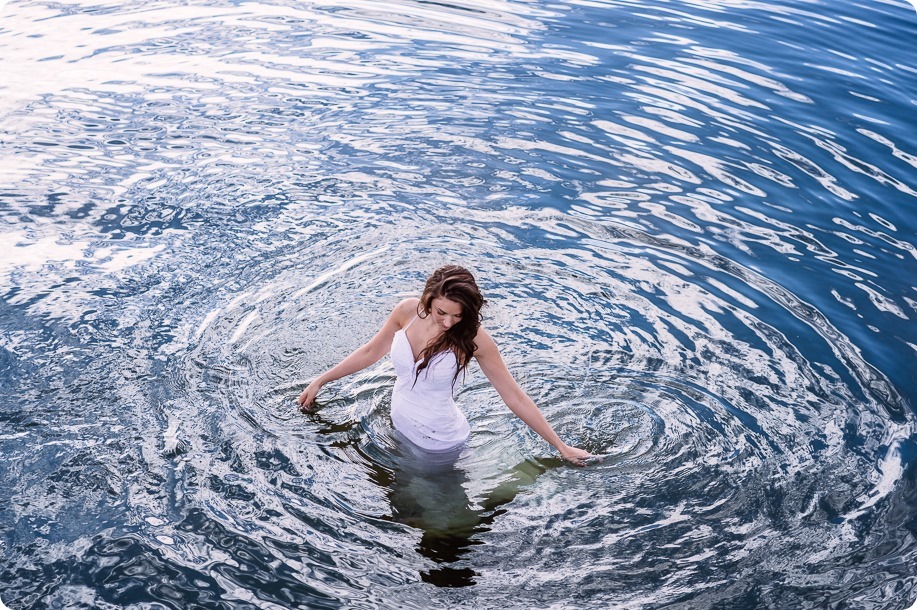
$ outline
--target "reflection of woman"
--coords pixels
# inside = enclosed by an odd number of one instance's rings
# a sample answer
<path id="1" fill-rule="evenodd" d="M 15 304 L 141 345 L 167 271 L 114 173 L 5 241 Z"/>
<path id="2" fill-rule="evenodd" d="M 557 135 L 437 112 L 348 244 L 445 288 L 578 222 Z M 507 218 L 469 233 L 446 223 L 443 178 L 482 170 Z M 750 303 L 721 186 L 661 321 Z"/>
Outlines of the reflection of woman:
<path id="1" fill-rule="evenodd" d="M 507 369 L 491 336 L 480 324 L 480 312 L 484 300 L 471 273 L 461 267 L 449 265 L 436 270 L 428 279 L 421 297 L 406 299 L 399 303 L 373 338 L 309 384 L 297 400 L 304 413 L 313 406 L 316 396 L 324 384 L 368 367 L 390 352 L 397 377 L 393 391 L 391 417 L 396 430 L 421 449 L 434 452 L 453 451 L 467 440 L 470 429 L 466 419 L 453 400 L 454 384 L 472 358 L 476 360 L 509 409 L 533 430 L 558 450 L 563 458 L 576 465 L 583 465 L 590 456 L 586 451 L 568 445 L 561 440 L 528 395 L 519 387 Z"/>

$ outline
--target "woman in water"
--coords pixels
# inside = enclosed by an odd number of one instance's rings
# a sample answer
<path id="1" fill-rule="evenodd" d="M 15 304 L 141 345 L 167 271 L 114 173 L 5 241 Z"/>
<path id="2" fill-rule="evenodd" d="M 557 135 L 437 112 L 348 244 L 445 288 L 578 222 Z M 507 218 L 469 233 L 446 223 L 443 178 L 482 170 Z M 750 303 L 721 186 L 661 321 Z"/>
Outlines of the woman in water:
<path id="1" fill-rule="evenodd" d="M 397 377 L 391 400 L 391 418 L 396 430 L 414 444 L 428 452 L 450 452 L 464 444 L 470 433 L 469 423 L 452 398 L 454 385 L 473 357 L 509 409 L 527 425 L 560 452 L 564 459 L 575 465 L 584 465 L 591 456 L 588 452 L 568 445 L 561 440 L 532 400 L 519 386 L 508 371 L 491 336 L 481 325 L 481 309 L 485 301 L 471 273 L 462 267 L 448 265 L 436 270 L 428 279 L 421 297 L 405 299 L 398 304 L 373 338 L 309 384 L 297 399 L 303 413 L 311 409 L 321 388 L 325 384 L 368 367 L 390 352 Z"/>

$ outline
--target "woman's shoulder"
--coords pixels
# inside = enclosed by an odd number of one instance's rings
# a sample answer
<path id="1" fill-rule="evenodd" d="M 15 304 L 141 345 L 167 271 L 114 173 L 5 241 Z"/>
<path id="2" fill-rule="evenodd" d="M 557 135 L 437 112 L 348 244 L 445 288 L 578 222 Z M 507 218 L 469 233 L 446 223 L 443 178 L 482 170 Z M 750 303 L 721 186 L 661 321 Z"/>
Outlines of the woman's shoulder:
<path id="1" fill-rule="evenodd" d="M 493 350 L 497 350 L 496 343 L 486 329 L 482 326 L 480 326 L 477 331 L 474 340 L 476 347 L 476 354 L 483 353 L 488 353 Z"/>
<path id="2" fill-rule="evenodd" d="M 420 299 L 416 297 L 409 297 L 399 302 L 394 308 L 392 313 L 399 325 L 402 328 L 408 324 L 417 314 L 420 303 Z"/>

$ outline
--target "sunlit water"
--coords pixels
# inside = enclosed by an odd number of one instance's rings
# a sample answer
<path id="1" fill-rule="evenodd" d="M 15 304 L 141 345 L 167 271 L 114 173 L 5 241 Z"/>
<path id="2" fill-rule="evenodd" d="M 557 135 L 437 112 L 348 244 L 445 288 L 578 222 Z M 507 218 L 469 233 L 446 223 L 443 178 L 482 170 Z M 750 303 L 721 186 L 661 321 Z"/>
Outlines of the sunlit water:
<path id="1" fill-rule="evenodd" d="M 0 599 L 13 610 L 28 608 L 908 608 L 917 596 L 917 438 L 915 431 L 917 128 L 916 12 L 904 0 L 743 2 L 722 0 L 509 2 L 82 2 L 6 3 L 0 22 L 0 317 Z M 419 460 L 394 438 L 388 415 L 393 372 L 389 361 L 327 387 L 320 412 L 301 416 L 293 402 L 308 380 L 369 338 L 398 299 L 418 293 L 427 272 L 448 261 L 473 268 L 490 303 L 484 313 L 511 370 L 567 441 L 608 457 L 585 470 L 567 467 L 508 411 L 474 366 L 456 396 L 472 425 L 472 440 L 459 457 L 438 465 Z"/>

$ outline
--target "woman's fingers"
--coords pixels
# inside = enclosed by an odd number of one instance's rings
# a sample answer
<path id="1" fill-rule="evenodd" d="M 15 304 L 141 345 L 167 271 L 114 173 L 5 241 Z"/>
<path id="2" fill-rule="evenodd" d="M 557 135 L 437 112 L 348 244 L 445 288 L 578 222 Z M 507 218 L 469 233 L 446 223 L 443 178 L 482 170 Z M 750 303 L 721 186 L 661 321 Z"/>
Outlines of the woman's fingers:
<path id="1" fill-rule="evenodd" d="M 572 464 L 578 466 L 584 466 L 595 461 L 600 460 L 600 457 L 589 453 L 587 451 L 574 447 L 568 447 L 562 454 L 563 458 Z"/>
<path id="2" fill-rule="evenodd" d="M 305 412 L 311 409 L 314 403 L 315 398 L 314 393 L 310 392 L 310 388 L 308 388 L 301 393 L 297 400 L 299 406 L 301 411 Z"/>

